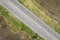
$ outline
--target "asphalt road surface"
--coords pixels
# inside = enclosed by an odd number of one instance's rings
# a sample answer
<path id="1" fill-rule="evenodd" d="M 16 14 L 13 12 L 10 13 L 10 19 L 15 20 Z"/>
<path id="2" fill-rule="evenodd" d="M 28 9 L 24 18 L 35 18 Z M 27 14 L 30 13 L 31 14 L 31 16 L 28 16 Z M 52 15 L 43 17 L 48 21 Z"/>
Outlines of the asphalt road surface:
<path id="1" fill-rule="evenodd" d="M 45 39 L 48 40 L 60 40 L 60 35 L 53 30 L 46 24 L 40 19 L 36 16 L 30 11 L 27 9 L 22 5 L 15 0 L 0 0 L 0 4 L 4 6 L 6 8 L 14 15 L 19 19 L 25 23 L 25 24 L 39 35 Z"/>

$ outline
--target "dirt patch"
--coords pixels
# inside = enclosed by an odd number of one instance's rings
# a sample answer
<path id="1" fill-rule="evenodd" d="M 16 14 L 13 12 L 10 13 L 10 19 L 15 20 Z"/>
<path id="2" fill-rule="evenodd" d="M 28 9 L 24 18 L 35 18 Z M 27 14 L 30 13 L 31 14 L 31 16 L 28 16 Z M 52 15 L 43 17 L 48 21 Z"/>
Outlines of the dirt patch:
<path id="1" fill-rule="evenodd" d="M 56 16 L 60 17 L 60 0 L 36 0 L 37 2 L 45 8 L 52 14 Z"/>
<path id="2" fill-rule="evenodd" d="M 13 29 L 11 29 L 12 27 L 8 25 L 3 16 L 0 16 L 0 40 L 32 40 L 30 36 L 26 33 L 19 30 L 16 31 L 18 32 L 13 32 Z"/>

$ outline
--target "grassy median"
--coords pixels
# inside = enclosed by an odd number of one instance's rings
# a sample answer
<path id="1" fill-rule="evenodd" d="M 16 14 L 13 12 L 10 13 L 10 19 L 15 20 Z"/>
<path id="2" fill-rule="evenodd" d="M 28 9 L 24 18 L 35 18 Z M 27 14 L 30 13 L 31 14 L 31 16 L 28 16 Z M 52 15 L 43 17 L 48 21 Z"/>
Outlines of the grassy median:
<path id="1" fill-rule="evenodd" d="M 60 26 L 58 22 L 54 19 L 49 16 L 54 16 L 52 15 L 48 16 L 50 15 L 47 15 L 49 12 L 39 4 L 34 0 L 17 0 L 30 10 L 35 14 L 47 24 L 53 29 L 59 33 L 60 35 Z"/>
<path id="2" fill-rule="evenodd" d="M 7 9 L 0 5 L 0 15 L 4 16 L 4 17 L 7 21 L 10 25 L 11 23 L 11 26 L 16 27 L 16 28 L 21 30 L 21 31 L 25 32 L 31 36 L 32 38 L 32 40 L 45 40 L 36 34 L 38 33 L 33 32 L 29 27 L 28 29 L 28 25 L 27 27 L 21 20 L 19 20 L 13 15 L 9 12 L 8 11 Z"/>

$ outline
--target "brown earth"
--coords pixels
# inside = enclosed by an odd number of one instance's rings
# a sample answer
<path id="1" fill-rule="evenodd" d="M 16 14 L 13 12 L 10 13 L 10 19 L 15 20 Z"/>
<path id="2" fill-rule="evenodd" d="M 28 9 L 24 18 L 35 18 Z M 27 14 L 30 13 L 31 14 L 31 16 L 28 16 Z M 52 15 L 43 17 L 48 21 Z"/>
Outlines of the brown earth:
<path id="1" fill-rule="evenodd" d="M 60 18 L 60 0 L 36 0 L 37 2 L 45 8 L 52 14 Z"/>
<path id="2" fill-rule="evenodd" d="M 13 29 L 10 28 L 13 28 L 9 25 L 7 23 L 4 18 L 5 17 L 0 16 L 0 40 L 32 40 L 30 36 L 26 33 L 19 30 L 19 32 L 17 29 L 17 32 L 13 32 Z M 11 32 L 11 30 L 12 30 L 12 31 Z"/>

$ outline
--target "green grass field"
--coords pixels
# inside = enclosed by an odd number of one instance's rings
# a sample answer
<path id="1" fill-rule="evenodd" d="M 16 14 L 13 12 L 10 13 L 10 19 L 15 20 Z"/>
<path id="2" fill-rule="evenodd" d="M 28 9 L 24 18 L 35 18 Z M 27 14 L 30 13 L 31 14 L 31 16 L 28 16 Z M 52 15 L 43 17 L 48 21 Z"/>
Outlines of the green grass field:
<path id="1" fill-rule="evenodd" d="M 7 20 L 10 25 L 11 23 L 11 26 L 16 27 L 18 29 L 22 30 L 24 32 L 28 33 L 32 38 L 32 40 L 45 40 L 36 34 L 38 33 L 33 32 L 29 27 L 28 29 L 28 25 L 27 27 L 21 20 L 19 20 L 13 15 L 9 12 L 8 11 L 7 9 L 0 5 L 0 15 L 4 16 L 6 20 Z"/>
<path id="2" fill-rule="evenodd" d="M 40 18 L 53 29 L 59 33 L 60 35 L 60 25 L 58 25 L 58 24 L 55 20 L 50 17 L 51 16 L 54 16 L 52 15 L 49 16 L 49 15 L 46 14 L 49 13 L 46 9 L 45 11 L 45 8 L 44 8 L 34 0 L 17 0 L 30 10 Z"/>

